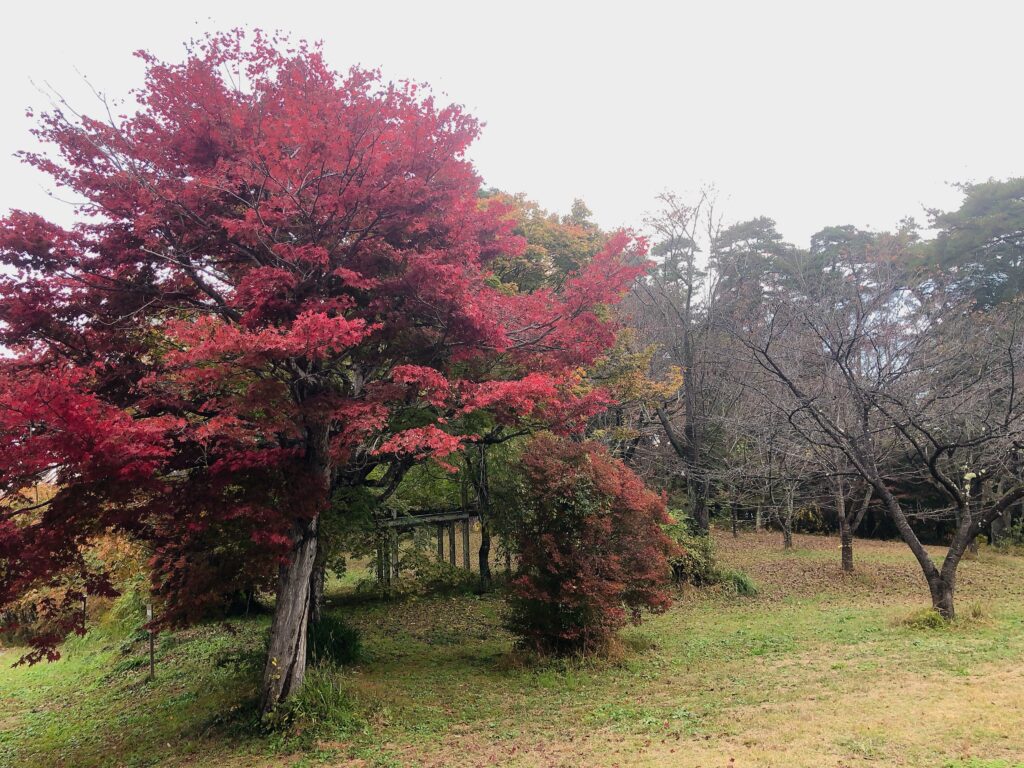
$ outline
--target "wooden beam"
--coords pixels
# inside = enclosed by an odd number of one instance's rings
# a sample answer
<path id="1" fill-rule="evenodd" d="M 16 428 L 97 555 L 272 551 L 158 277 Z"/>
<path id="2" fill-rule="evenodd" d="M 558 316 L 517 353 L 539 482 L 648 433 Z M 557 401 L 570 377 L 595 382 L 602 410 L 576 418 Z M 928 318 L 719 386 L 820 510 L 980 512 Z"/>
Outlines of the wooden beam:
<path id="1" fill-rule="evenodd" d="M 375 521 L 377 526 L 388 528 L 410 528 L 431 523 L 439 523 L 456 522 L 469 519 L 474 516 L 464 511 L 455 511 L 453 512 L 440 512 L 422 515 L 383 518 L 379 518 Z"/>

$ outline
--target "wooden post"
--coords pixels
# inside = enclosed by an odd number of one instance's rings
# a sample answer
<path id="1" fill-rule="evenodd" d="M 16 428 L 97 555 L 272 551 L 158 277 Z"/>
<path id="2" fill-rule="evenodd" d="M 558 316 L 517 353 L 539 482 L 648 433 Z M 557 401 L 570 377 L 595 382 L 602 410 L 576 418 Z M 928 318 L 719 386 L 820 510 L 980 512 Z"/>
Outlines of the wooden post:
<path id="1" fill-rule="evenodd" d="M 150 668 L 149 675 L 149 681 L 155 680 L 155 657 L 154 634 L 152 627 L 148 626 L 149 644 L 149 664 Z M 153 607 L 150 602 L 147 606 L 147 624 L 151 623 L 153 618 Z"/>
<path id="2" fill-rule="evenodd" d="M 734 538 L 738 538 L 738 531 L 737 508 L 737 504 L 734 499 L 730 504 L 731 512 L 732 534 Z"/>
<path id="3" fill-rule="evenodd" d="M 456 566 L 456 537 L 455 524 L 454 521 L 448 523 L 448 532 L 449 556 L 450 563 L 453 567 Z"/>
<path id="4" fill-rule="evenodd" d="M 389 545 L 393 578 L 397 580 L 400 576 L 399 549 L 399 535 L 396 529 L 392 528 L 389 537 Z"/>
<path id="5" fill-rule="evenodd" d="M 443 524 L 439 523 L 436 525 L 437 545 L 437 558 L 438 562 L 444 562 L 444 533 Z"/>
<path id="6" fill-rule="evenodd" d="M 384 575 L 384 565 L 383 544 L 379 537 L 378 538 L 376 549 L 376 571 L 378 583 L 383 585 L 385 580 Z"/>
<path id="7" fill-rule="evenodd" d="M 470 557 L 470 520 L 468 516 L 463 522 L 462 538 L 463 550 L 463 566 L 465 570 L 469 571 L 471 570 Z"/>

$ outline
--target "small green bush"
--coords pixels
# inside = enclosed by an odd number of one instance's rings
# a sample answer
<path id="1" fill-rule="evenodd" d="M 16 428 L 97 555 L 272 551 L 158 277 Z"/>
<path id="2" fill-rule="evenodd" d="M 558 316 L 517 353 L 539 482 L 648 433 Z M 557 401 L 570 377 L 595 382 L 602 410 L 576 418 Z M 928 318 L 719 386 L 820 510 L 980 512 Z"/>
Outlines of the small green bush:
<path id="1" fill-rule="evenodd" d="M 148 600 L 148 586 L 142 577 L 137 577 L 120 587 L 121 594 L 114 600 L 110 608 L 100 620 L 99 627 L 100 633 L 112 639 L 121 640 L 128 644 L 145 639 L 148 635 L 147 631 L 143 628 L 146 622 L 146 607 Z"/>
<path id="2" fill-rule="evenodd" d="M 923 608 L 912 613 L 903 620 L 902 624 L 913 629 L 943 629 L 949 625 L 945 618 L 933 608 Z"/>
<path id="3" fill-rule="evenodd" d="M 719 567 L 712 536 L 695 533 L 687 520 L 681 518 L 678 512 L 674 514 L 679 521 L 663 527 L 664 531 L 681 550 L 679 554 L 670 559 L 674 580 L 678 583 L 684 583 L 696 586 L 707 586 L 721 584 L 737 594 L 744 596 L 755 596 L 759 591 L 754 581 L 743 571 Z"/>
<path id="4" fill-rule="evenodd" d="M 329 662 L 339 665 L 349 665 L 355 663 L 360 659 L 362 651 L 361 635 L 358 630 L 350 626 L 336 615 L 325 613 L 319 621 L 312 626 L 307 641 L 307 661 L 314 665 Z"/>
<path id="5" fill-rule="evenodd" d="M 471 591 L 478 584 L 478 578 L 474 572 L 451 564 L 446 561 L 438 561 L 435 554 L 428 549 L 417 548 L 404 554 L 402 565 L 406 572 L 411 571 L 415 582 L 419 589 L 414 591 L 425 593 Z"/>
<path id="6" fill-rule="evenodd" d="M 685 519 L 663 527 L 664 531 L 673 542 L 679 546 L 680 553 L 669 559 L 674 581 L 699 586 L 703 586 L 717 583 L 722 579 L 717 566 L 714 543 L 710 535 L 700 535 L 693 532 Z M 673 513 L 679 520 L 678 513 Z"/>
<path id="7" fill-rule="evenodd" d="M 1024 550 L 1024 518 L 1021 518 L 1016 521 L 996 539 L 996 548 L 1003 551 L 1014 553 Z"/>
<path id="8" fill-rule="evenodd" d="M 271 716 L 262 720 L 259 726 L 271 733 L 279 734 L 289 741 L 289 747 L 305 747 L 323 740 L 342 739 L 366 729 L 366 722 L 346 691 L 343 673 L 338 667 L 328 664 L 322 666 L 308 668 L 302 688 L 296 695 L 273 711 Z"/>
<path id="9" fill-rule="evenodd" d="M 749 575 L 740 570 L 728 569 L 721 572 L 721 582 L 737 593 L 738 595 L 752 597 L 758 594 L 759 590 L 756 584 Z"/>

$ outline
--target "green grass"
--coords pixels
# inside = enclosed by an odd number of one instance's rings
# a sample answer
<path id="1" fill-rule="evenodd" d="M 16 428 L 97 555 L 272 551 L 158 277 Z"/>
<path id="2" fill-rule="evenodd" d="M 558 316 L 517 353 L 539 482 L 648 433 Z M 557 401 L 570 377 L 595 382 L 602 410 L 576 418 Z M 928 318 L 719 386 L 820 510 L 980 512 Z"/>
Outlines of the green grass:
<path id="1" fill-rule="evenodd" d="M 906 619 L 925 606 L 928 591 L 902 545 L 858 542 L 856 575 L 840 573 L 836 540 L 797 536 L 797 551 L 784 554 L 774 537 L 745 534 L 739 541 L 719 540 L 725 565 L 749 574 L 759 593 L 745 598 L 725 586 L 685 593 L 672 611 L 625 631 L 622 659 L 537 661 L 516 654 L 501 626 L 502 601 L 491 594 L 418 598 L 391 603 L 346 600 L 347 583 L 335 585 L 330 609 L 362 632 L 363 661 L 352 667 L 323 666 L 311 672 L 310 685 L 287 723 L 275 730 L 255 728 L 253 703 L 266 617 L 204 627 L 160 638 L 156 682 L 146 683 L 144 643 L 124 644 L 98 635 L 74 643 L 57 664 L 11 668 L 18 651 L 0 652 L 0 766 L 41 766 L 502 765 L 801 766 L 893 765 L 959 768 L 1021 768 L 1024 764 L 1024 560 L 988 553 L 963 565 L 958 606 L 963 617 L 946 626 L 926 627 Z"/>

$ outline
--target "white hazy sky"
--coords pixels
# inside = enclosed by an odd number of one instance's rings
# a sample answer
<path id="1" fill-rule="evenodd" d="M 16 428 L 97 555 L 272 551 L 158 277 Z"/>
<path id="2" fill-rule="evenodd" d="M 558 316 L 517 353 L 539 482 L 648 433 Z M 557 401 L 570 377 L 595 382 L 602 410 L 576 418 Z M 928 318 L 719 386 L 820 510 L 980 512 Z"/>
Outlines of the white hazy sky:
<path id="1" fill-rule="evenodd" d="M 34 146 L 24 108 L 47 104 L 33 83 L 48 82 L 86 112 L 96 109 L 81 74 L 110 95 L 122 95 L 141 82 L 142 65 L 129 54 L 140 47 L 172 60 L 182 57 L 182 41 L 208 31 L 243 25 L 291 31 L 297 37 L 324 40 L 327 57 L 339 70 L 355 63 L 381 67 L 387 77 L 424 80 L 487 123 L 472 156 L 487 183 L 510 191 L 525 191 L 546 207 L 566 212 L 575 196 L 584 198 L 602 226 L 639 225 L 661 190 L 689 191 L 706 182 L 717 184 L 728 221 L 770 214 L 786 237 L 800 244 L 825 224 L 887 228 L 906 214 L 924 220 L 923 207 L 955 207 L 960 197 L 949 182 L 1024 175 L 1020 52 L 1024 4 L 1015 2 L 711 2 L 370 2 L 130 2 L 34 2 L 9 3 L 0 13 L 0 214 L 15 206 L 67 221 L 68 207 L 47 198 L 48 181 L 10 157 L 14 151 Z"/>

